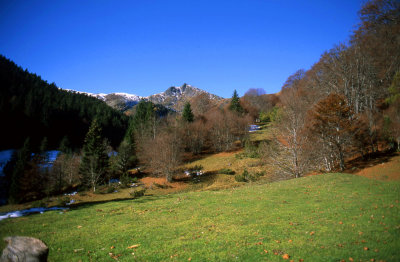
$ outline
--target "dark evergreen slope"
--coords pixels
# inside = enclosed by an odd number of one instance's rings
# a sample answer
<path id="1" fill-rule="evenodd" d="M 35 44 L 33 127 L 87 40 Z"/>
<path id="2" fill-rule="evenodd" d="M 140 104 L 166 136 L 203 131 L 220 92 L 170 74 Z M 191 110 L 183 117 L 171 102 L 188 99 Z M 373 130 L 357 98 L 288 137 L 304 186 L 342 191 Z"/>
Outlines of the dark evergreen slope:
<path id="1" fill-rule="evenodd" d="M 59 89 L 54 83 L 50 84 L 37 75 L 24 70 L 0 54 L 0 116 L 1 122 L 0 135 L 0 149 L 21 147 L 26 137 L 30 137 L 32 145 L 37 147 L 43 138 L 47 137 L 49 141 L 49 147 L 56 148 L 63 137 L 67 137 L 73 147 L 80 147 L 91 122 L 94 118 L 98 118 L 98 123 L 102 126 L 103 136 L 107 138 L 113 146 L 117 146 L 124 136 L 128 121 L 128 117 L 106 105 L 104 102 L 89 96 L 66 91 Z"/>

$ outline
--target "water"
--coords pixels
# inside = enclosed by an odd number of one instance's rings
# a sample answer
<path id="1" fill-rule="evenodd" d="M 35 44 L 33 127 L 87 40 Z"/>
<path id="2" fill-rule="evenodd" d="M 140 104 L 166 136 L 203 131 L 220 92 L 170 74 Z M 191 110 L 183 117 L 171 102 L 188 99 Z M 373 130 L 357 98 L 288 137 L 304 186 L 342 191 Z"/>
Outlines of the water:
<path id="1" fill-rule="evenodd" d="M 249 132 L 254 132 L 260 129 L 260 126 L 258 125 L 249 125 Z"/>
<path id="2" fill-rule="evenodd" d="M 58 207 L 54 207 L 48 208 L 38 207 L 40 208 L 33 208 L 22 210 L 14 211 L 0 214 L 0 221 L 9 218 L 13 218 L 20 217 L 35 213 L 39 213 L 41 214 L 47 211 L 60 210 L 65 210 L 69 208 Z"/>

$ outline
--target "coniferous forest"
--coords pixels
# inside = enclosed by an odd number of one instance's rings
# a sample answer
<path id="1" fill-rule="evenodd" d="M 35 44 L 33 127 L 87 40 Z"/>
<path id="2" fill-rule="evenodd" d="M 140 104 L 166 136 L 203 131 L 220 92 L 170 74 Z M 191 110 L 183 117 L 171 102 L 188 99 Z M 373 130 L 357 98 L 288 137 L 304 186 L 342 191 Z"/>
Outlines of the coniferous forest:
<path id="1" fill-rule="evenodd" d="M 125 133 L 129 119 L 120 112 L 111 108 L 98 99 L 85 95 L 59 89 L 54 83 L 49 84 L 39 76 L 21 68 L 4 56 L 0 56 L 0 116 L 2 121 L 0 149 L 21 148 L 26 138 L 30 138 L 32 148 L 37 150 L 43 138 L 47 137 L 49 148 L 55 149 L 59 147 L 61 141 L 67 138 L 70 146 L 76 149 L 82 147 L 84 138 L 93 119 L 97 119 L 102 128 L 104 137 L 114 146 L 118 146 Z"/>

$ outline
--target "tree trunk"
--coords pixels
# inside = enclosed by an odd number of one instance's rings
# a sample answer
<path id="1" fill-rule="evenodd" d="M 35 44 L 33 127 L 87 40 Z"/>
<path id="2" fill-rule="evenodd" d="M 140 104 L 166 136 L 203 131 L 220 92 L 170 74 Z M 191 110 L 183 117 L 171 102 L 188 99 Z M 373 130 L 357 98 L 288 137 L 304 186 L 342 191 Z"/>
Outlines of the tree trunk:
<path id="1" fill-rule="evenodd" d="M 340 165 L 341 172 L 342 170 L 343 172 L 345 168 L 344 155 L 340 147 L 339 151 Z"/>

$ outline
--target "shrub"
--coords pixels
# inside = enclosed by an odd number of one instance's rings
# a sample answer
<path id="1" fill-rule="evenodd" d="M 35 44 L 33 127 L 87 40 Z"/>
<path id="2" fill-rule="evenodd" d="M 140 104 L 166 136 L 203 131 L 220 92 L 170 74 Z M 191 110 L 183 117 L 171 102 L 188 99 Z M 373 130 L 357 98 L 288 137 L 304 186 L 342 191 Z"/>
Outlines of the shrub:
<path id="1" fill-rule="evenodd" d="M 188 170 L 191 172 L 200 171 L 204 168 L 203 167 L 202 165 L 196 165 L 192 167 L 191 166 Z"/>
<path id="2" fill-rule="evenodd" d="M 130 186 L 131 183 L 133 183 L 133 178 L 130 177 L 129 172 L 128 174 L 127 172 L 122 175 L 121 174 L 120 180 L 121 186 L 122 188 L 126 188 Z"/>
<path id="3" fill-rule="evenodd" d="M 138 189 L 131 191 L 133 192 L 130 192 L 131 197 L 133 198 L 137 198 L 143 196 L 144 196 L 146 189 L 144 188 L 140 188 L 142 189 Z"/>
<path id="4" fill-rule="evenodd" d="M 251 181 L 253 182 L 257 180 L 260 177 L 266 174 L 264 173 L 266 172 L 259 172 L 253 173 L 255 174 L 250 173 L 245 169 L 242 174 L 239 174 L 235 175 L 235 180 L 238 182 L 247 182 Z"/>
<path id="5" fill-rule="evenodd" d="M 65 196 L 57 198 L 56 205 L 56 206 L 63 207 L 61 206 L 66 206 L 66 204 L 70 202 L 70 198 L 68 196 Z"/>
<path id="6" fill-rule="evenodd" d="M 246 157 L 245 153 L 237 153 L 236 155 L 235 153 L 235 158 L 238 159 L 244 159 Z"/>
<path id="7" fill-rule="evenodd" d="M 31 204 L 32 209 L 33 208 L 39 208 L 41 207 L 45 208 L 47 207 L 47 203 L 46 199 L 43 199 L 35 201 Z"/>
<path id="8" fill-rule="evenodd" d="M 242 174 L 239 174 L 235 175 L 235 180 L 238 182 L 248 182 L 248 180 L 249 174 L 247 170 L 245 169 Z"/>
<path id="9" fill-rule="evenodd" d="M 217 172 L 221 174 L 234 175 L 235 173 L 236 172 L 232 170 L 227 168 L 225 168 L 220 170 Z"/>
<path id="10" fill-rule="evenodd" d="M 256 171 L 255 176 L 260 177 L 265 175 L 267 173 L 264 171 L 259 171 L 261 172 L 257 172 Z"/>
<path id="11" fill-rule="evenodd" d="M 264 123 L 269 122 L 271 121 L 270 116 L 268 113 L 262 111 L 262 112 L 259 113 L 259 117 L 260 121 Z"/>
<path id="12" fill-rule="evenodd" d="M 244 156 L 251 158 L 258 158 L 259 156 L 258 148 L 256 144 L 248 139 L 245 142 L 244 152 Z"/>
<path id="13" fill-rule="evenodd" d="M 109 193 L 113 193 L 116 189 L 114 186 L 111 186 L 107 187 L 106 193 L 109 194 Z"/>

